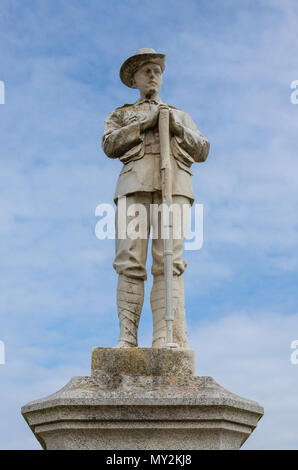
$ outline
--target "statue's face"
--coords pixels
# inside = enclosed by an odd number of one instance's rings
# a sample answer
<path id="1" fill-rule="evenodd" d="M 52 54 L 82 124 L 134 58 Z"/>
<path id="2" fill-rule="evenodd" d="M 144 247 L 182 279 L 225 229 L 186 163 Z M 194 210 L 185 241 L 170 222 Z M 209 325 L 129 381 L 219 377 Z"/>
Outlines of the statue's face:
<path id="1" fill-rule="evenodd" d="M 159 92 L 162 84 L 162 72 L 161 67 L 157 64 L 149 62 L 141 66 L 137 71 L 134 76 L 134 85 L 139 89 L 141 96 L 149 97 Z"/>

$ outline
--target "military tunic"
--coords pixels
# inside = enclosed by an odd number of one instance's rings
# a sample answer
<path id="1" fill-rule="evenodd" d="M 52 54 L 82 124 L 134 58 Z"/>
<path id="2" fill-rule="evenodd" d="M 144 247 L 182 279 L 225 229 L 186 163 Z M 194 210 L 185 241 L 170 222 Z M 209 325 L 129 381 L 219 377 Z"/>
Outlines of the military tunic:
<path id="1" fill-rule="evenodd" d="M 141 133 L 139 121 L 147 114 L 151 106 L 157 106 L 164 103 L 160 100 L 139 100 L 134 104 L 118 108 L 106 117 L 102 141 L 102 145 L 105 152 L 110 158 L 119 158 L 124 164 L 118 180 L 114 197 L 115 203 L 119 196 L 130 194 L 140 191 L 152 192 L 161 189 L 160 172 L 160 157 L 158 128 Z M 209 142 L 199 131 L 189 115 L 179 109 L 169 106 L 174 116 L 176 122 L 182 130 L 182 138 L 171 134 L 170 143 L 173 188 L 172 195 L 181 195 L 187 197 L 193 202 L 194 197 L 191 178 L 192 174 L 190 168 L 193 163 L 205 161 L 209 151 Z"/>
<path id="2" fill-rule="evenodd" d="M 147 239 L 123 239 L 118 237 L 118 207 L 116 215 L 116 256 L 113 265 L 118 274 L 137 279 L 147 279 L 146 263 L 148 243 L 150 228 L 150 204 L 162 204 L 161 188 L 160 161 L 160 150 L 158 126 L 141 134 L 140 122 L 148 113 L 151 107 L 164 103 L 159 99 L 155 100 L 145 100 L 139 99 L 134 105 L 125 105 L 109 114 L 106 118 L 102 140 L 102 146 L 107 156 L 111 158 L 119 158 L 123 165 L 117 184 L 114 198 L 116 205 L 119 198 L 126 196 L 127 208 L 132 204 L 139 203 L 143 204 L 147 211 L 148 227 Z M 193 163 L 205 161 L 209 151 L 209 141 L 201 134 L 188 114 L 169 105 L 176 123 L 181 129 L 182 138 L 171 134 L 170 139 L 170 154 L 172 173 L 172 186 L 173 204 L 190 206 L 194 200 L 190 168 Z M 153 262 L 151 271 L 154 276 L 163 274 L 163 240 L 159 237 L 152 240 L 152 250 Z M 182 257 L 184 238 L 173 239 L 173 274 L 179 276 L 185 271 L 186 261 Z M 127 226 L 132 217 L 126 216 Z"/>

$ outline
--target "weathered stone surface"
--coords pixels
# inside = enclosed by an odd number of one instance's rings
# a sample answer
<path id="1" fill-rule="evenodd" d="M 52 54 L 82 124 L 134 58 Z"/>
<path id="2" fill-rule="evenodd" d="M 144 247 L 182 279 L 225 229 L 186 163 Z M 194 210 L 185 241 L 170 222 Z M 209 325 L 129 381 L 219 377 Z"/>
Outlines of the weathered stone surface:
<path id="1" fill-rule="evenodd" d="M 92 360 L 91 364 L 92 374 L 96 374 L 99 371 L 104 372 L 109 375 L 151 376 L 180 375 L 193 375 L 195 371 L 195 352 L 191 349 L 172 349 L 162 348 L 158 349 L 150 348 L 125 348 L 121 349 L 111 348 L 94 348 L 92 352 Z"/>
<path id="2" fill-rule="evenodd" d="M 21 409 L 24 417 L 44 449 L 146 449 L 150 450 L 173 449 L 239 449 L 254 429 L 263 413 L 263 408 L 255 402 L 242 398 L 227 391 L 210 377 L 196 377 L 190 374 L 174 375 L 167 374 L 155 375 L 148 375 L 148 366 L 141 365 L 139 370 L 145 375 L 125 375 L 122 371 L 129 372 L 128 366 L 125 362 L 122 370 L 106 371 L 110 360 L 110 348 L 106 351 L 97 347 L 94 352 L 96 366 L 91 377 L 75 377 L 61 390 L 45 398 L 31 402 Z M 136 355 L 147 355 L 151 353 L 145 347 L 145 351 L 134 350 Z M 133 351 L 126 351 L 128 357 L 133 355 Z M 164 350 L 156 350 L 162 354 Z M 153 366 L 152 371 L 157 372 Z M 112 349 L 117 354 L 118 350 Z"/>
<path id="3" fill-rule="evenodd" d="M 153 321 L 152 347 L 160 348 L 165 344 L 175 344 L 182 348 L 188 348 L 184 294 L 183 275 L 187 263 L 183 256 L 183 245 L 188 214 L 188 209 L 194 201 L 191 166 L 195 163 L 203 163 L 208 156 L 210 144 L 199 130 L 189 114 L 163 102 L 159 96 L 166 56 L 150 48 L 142 48 L 124 62 L 121 68 L 120 77 L 126 86 L 139 89 L 140 98 L 133 104 L 118 107 L 106 117 L 102 138 L 102 148 L 109 158 L 118 158 L 123 164 L 118 180 L 114 196 L 114 200 L 117 206 L 117 214 L 115 220 L 115 257 L 113 266 L 119 276 L 117 291 L 117 304 L 120 332 L 117 348 L 138 346 L 138 328 L 144 300 L 144 281 L 147 277 L 146 266 L 149 234 L 152 234 L 152 265 L 151 272 L 154 278 L 150 297 Z M 173 222 L 167 219 L 165 210 L 162 217 L 156 217 L 156 205 L 161 209 L 163 203 L 172 210 Z M 132 218 L 137 209 L 138 215 L 138 223 L 132 224 Z M 177 206 L 181 215 L 175 216 Z"/>

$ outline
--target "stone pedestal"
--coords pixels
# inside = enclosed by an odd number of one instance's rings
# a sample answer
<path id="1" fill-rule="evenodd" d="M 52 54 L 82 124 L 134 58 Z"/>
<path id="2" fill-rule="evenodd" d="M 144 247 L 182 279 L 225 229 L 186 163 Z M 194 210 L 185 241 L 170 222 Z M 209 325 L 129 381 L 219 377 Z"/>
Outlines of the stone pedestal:
<path id="1" fill-rule="evenodd" d="M 239 449 L 255 428 L 263 413 L 263 409 L 258 403 L 242 398 L 227 391 L 210 377 L 194 377 L 194 351 L 190 349 L 175 350 L 167 349 L 137 348 L 118 349 L 110 348 L 94 348 L 92 354 L 92 375 L 85 377 L 75 377 L 61 390 L 45 398 L 31 402 L 22 408 L 22 414 L 43 448 L 49 449 L 162 450 L 220 449 Z"/>

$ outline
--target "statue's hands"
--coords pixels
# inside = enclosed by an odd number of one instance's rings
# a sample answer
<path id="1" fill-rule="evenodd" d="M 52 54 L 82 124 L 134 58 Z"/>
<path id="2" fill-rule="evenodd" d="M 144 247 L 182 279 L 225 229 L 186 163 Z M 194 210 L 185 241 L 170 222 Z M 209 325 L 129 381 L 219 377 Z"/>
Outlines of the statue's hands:
<path id="1" fill-rule="evenodd" d="M 140 128 L 141 132 L 145 132 L 150 129 L 155 127 L 157 125 L 158 121 L 159 114 L 160 108 L 159 106 L 153 106 L 149 112 L 146 116 L 146 117 L 141 120 L 140 121 Z M 181 125 L 176 122 L 174 115 L 173 110 L 169 109 L 169 128 L 171 133 L 179 137 L 183 137 L 183 129 Z M 163 107 L 163 105 L 160 106 Z"/>
<path id="2" fill-rule="evenodd" d="M 150 110 L 146 117 L 140 121 L 140 128 L 141 132 L 144 132 L 156 126 L 158 121 L 159 113 L 159 107 L 157 106 L 153 106 Z"/>
<path id="3" fill-rule="evenodd" d="M 176 122 L 173 110 L 170 109 L 169 112 L 169 128 L 171 133 L 179 137 L 182 137 L 183 135 L 183 129 L 181 125 Z"/>

